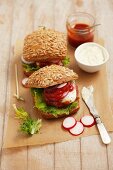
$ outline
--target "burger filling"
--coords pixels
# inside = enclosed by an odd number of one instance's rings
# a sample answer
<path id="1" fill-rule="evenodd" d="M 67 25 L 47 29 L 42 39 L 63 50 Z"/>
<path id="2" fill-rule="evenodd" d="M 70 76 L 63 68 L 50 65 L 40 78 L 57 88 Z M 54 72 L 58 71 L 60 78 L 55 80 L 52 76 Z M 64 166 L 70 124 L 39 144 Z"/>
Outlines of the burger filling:
<path id="1" fill-rule="evenodd" d="M 64 66 L 68 65 L 70 61 L 69 62 L 69 57 L 65 57 L 65 59 L 61 60 L 57 59 L 49 61 L 37 62 L 29 62 L 24 59 L 22 58 L 24 57 L 21 58 L 23 67 L 25 72 L 33 72 L 43 67 L 49 65 L 47 66 L 54 64 Z"/>
<path id="2" fill-rule="evenodd" d="M 32 72 L 37 71 L 40 67 L 35 64 L 36 63 L 30 64 L 22 63 L 24 71 L 27 72 Z"/>
<path id="3" fill-rule="evenodd" d="M 54 86 L 43 89 L 32 88 L 31 90 L 33 94 L 35 101 L 35 107 L 44 112 L 46 112 L 52 114 L 56 117 L 57 117 L 57 115 L 67 114 L 68 115 L 74 108 L 74 111 L 78 110 L 79 106 L 78 99 L 78 90 L 76 84 L 75 86 L 75 82 L 67 82 L 69 83 L 65 83 L 58 85 Z"/>
<path id="4" fill-rule="evenodd" d="M 74 82 L 69 82 L 59 85 L 57 85 L 52 87 L 46 88 L 44 90 L 44 99 L 48 106 L 49 105 L 55 106 L 61 108 L 59 107 L 64 107 L 75 101 L 77 96 L 76 93 L 76 86 Z"/>
<path id="5" fill-rule="evenodd" d="M 40 67 L 44 67 L 48 65 L 49 66 L 53 64 L 60 65 L 62 65 L 62 62 L 61 61 L 57 59 L 58 60 L 49 61 L 37 62 L 35 63 Z"/>
<path id="6" fill-rule="evenodd" d="M 40 68 L 48 65 L 49 66 L 53 64 L 64 66 L 68 65 L 70 61 L 69 62 L 69 57 L 65 57 L 63 60 L 57 59 L 51 60 L 49 61 L 37 62 L 36 63 Z"/>

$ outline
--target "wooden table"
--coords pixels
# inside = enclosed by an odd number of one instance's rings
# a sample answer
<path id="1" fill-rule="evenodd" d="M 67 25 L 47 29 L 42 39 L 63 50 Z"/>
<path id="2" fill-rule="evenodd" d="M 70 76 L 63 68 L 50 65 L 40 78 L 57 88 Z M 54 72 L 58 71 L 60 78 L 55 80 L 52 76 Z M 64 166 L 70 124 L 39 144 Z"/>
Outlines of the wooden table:
<path id="1" fill-rule="evenodd" d="M 0 134 L 0 142 L 1 152 L 0 156 L 1 164 L 1 170 L 66 170 L 113 170 L 113 142 L 110 145 L 106 146 L 101 143 L 99 136 L 92 136 L 84 138 L 66 142 L 38 147 L 37 146 L 3 150 L 2 148 L 4 132 L 4 123 L 6 112 L 7 105 L 7 101 L 9 94 L 8 83 L 8 79 L 9 63 L 11 59 L 13 46 L 17 39 L 21 39 L 27 34 L 35 30 L 39 26 L 45 25 L 46 26 L 61 31 L 66 31 L 65 24 L 66 18 L 69 14 L 77 11 L 81 11 L 88 12 L 94 15 L 98 23 L 102 23 L 101 24 L 98 29 L 98 35 L 105 40 L 105 46 L 108 50 L 110 54 L 110 59 L 107 65 L 108 78 L 109 86 L 109 92 L 111 107 L 113 110 L 113 68 L 112 70 L 113 62 L 113 41 L 112 43 L 113 35 L 113 0 L 25 0 L 0 0 L 0 81 Z M 111 137 L 113 141 L 113 132 L 111 133 Z"/>

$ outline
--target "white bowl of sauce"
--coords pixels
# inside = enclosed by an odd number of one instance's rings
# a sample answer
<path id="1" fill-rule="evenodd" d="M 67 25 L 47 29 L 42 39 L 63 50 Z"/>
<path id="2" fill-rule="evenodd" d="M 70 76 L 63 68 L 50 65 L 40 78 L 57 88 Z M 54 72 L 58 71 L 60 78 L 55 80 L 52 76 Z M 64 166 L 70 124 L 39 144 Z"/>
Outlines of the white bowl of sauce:
<path id="1" fill-rule="evenodd" d="M 88 42 L 89 43 L 85 43 L 79 46 L 75 51 L 75 58 L 78 65 L 81 69 L 87 72 L 92 73 L 99 71 L 102 67 L 109 59 L 109 54 L 107 50 L 102 46 L 96 43 Z"/>

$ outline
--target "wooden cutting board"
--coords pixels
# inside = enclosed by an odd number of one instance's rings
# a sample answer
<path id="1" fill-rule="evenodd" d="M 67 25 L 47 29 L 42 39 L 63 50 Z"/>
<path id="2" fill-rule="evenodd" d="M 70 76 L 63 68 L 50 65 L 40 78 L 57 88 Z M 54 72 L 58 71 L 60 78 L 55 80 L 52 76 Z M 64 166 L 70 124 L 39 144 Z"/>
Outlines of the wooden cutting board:
<path id="1" fill-rule="evenodd" d="M 42 122 L 43 124 L 39 134 L 36 134 L 32 136 L 23 135 L 18 129 L 19 129 L 19 124 L 18 120 L 14 118 L 14 111 L 12 106 L 15 102 L 18 107 L 22 107 L 32 115 L 30 116 L 37 118 L 41 118 L 41 115 L 38 114 L 37 110 L 33 108 L 34 105 L 32 97 L 29 89 L 23 87 L 21 83 L 21 81 L 24 77 L 22 68 L 21 63 L 20 56 L 22 55 L 23 41 L 18 41 L 15 45 L 14 52 L 14 56 L 13 54 L 10 62 L 9 83 L 8 94 L 7 113 L 8 117 L 6 125 L 7 126 L 4 140 L 4 144 L 3 147 L 6 148 L 23 146 L 34 145 L 41 145 L 51 143 L 62 142 L 64 141 L 77 139 L 77 138 L 86 136 L 98 134 L 98 130 L 97 130 L 96 126 L 94 126 L 90 128 L 85 128 L 85 130 L 83 134 L 75 137 L 70 134 L 66 131 L 64 131 L 61 127 L 62 122 L 64 118 L 59 119 L 55 120 L 44 120 L 42 117 Z M 95 104 L 100 115 L 102 120 L 104 123 L 108 131 L 113 131 L 113 117 L 110 109 L 108 93 L 107 80 L 106 67 L 104 66 L 101 71 L 92 74 L 88 73 L 83 72 L 85 71 L 80 70 L 76 64 L 74 57 L 74 49 L 71 47 L 69 47 L 69 53 L 71 60 L 70 65 L 69 67 L 75 71 L 79 76 L 79 78 L 76 83 L 78 84 L 79 90 L 80 93 L 83 86 L 86 86 L 93 85 L 95 91 L 94 92 Z M 15 75 L 14 64 L 17 63 L 18 65 L 19 87 L 20 95 L 25 98 L 25 102 L 19 101 L 16 100 L 13 96 L 13 95 L 16 91 L 15 82 Z M 73 116 L 79 121 L 82 116 L 89 113 L 88 109 L 84 103 L 81 98 L 81 94 L 78 95 L 80 95 L 80 109 L 77 114 Z M 98 43 L 103 44 L 102 40 L 99 40 Z"/>

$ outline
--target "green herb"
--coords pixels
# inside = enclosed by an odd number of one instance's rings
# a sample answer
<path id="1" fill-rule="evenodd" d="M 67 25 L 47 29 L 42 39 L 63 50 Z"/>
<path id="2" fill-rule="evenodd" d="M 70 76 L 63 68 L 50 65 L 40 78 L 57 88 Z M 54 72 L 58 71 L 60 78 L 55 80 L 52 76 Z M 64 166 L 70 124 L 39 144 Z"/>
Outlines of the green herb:
<path id="1" fill-rule="evenodd" d="M 69 64 L 70 63 L 70 59 L 67 55 L 64 60 L 62 60 L 63 65 L 65 66 Z"/>
<path id="2" fill-rule="evenodd" d="M 32 88 L 31 91 L 34 97 L 35 101 L 35 107 L 44 112 L 50 113 L 51 114 L 55 116 L 56 118 L 59 114 L 60 115 L 64 114 L 69 115 L 69 112 L 74 108 L 78 108 L 78 102 L 76 101 L 69 105 L 65 108 L 57 108 L 53 106 L 48 106 L 43 99 L 43 94 L 42 96 L 43 90 L 44 89 Z"/>
<path id="3" fill-rule="evenodd" d="M 28 64 L 22 63 L 23 67 L 26 72 L 35 71 L 39 69 L 40 67 L 36 65 L 30 64 Z"/>
<path id="4" fill-rule="evenodd" d="M 41 119 L 35 120 L 34 120 L 30 118 L 26 120 L 21 124 L 20 129 L 21 131 L 26 133 L 29 134 L 33 134 L 31 135 L 38 133 L 41 127 Z"/>
<path id="5" fill-rule="evenodd" d="M 19 119 L 26 120 L 29 118 L 29 114 L 22 108 L 17 108 L 15 104 L 13 104 L 13 107 L 15 111 L 15 118 Z"/>
<path id="6" fill-rule="evenodd" d="M 33 135 L 33 134 L 38 133 L 42 125 L 42 120 L 40 119 L 36 120 L 31 118 L 29 114 L 30 113 L 28 113 L 22 108 L 17 108 L 15 104 L 13 104 L 13 107 L 15 111 L 15 118 L 19 119 L 23 122 L 20 124 L 20 130 L 25 133 Z"/>

